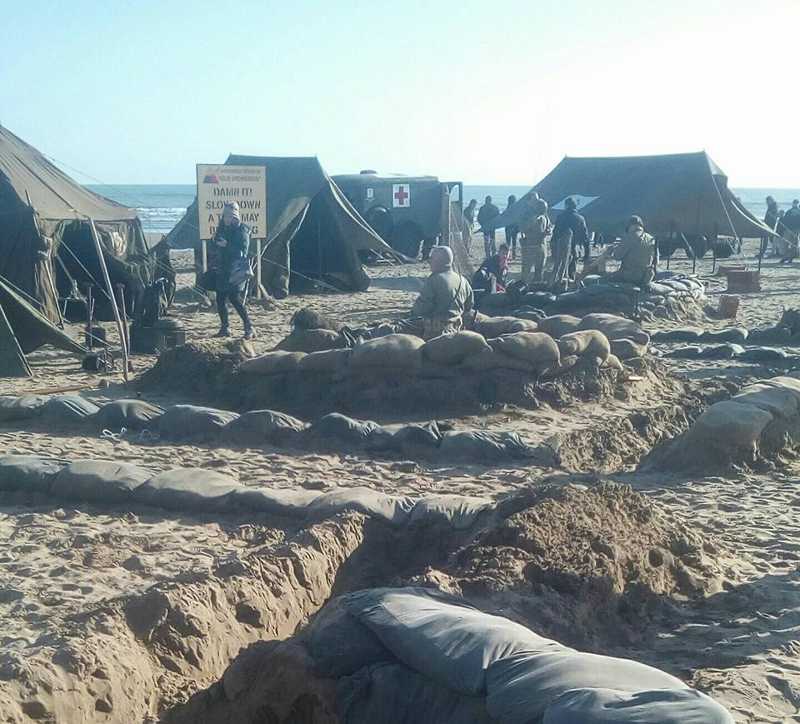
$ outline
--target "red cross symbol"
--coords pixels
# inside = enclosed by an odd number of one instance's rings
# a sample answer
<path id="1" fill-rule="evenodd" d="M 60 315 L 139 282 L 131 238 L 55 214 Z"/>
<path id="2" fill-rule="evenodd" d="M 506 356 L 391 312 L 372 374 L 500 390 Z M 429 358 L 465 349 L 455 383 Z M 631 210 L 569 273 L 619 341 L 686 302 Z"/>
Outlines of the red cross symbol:
<path id="1" fill-rule="evenodd" d="M 394 195 L 398 202 L 398 206 L 404 206 L 407 198 L 408 200 L 409 195 L 404 186 L 400 186 Z"/>

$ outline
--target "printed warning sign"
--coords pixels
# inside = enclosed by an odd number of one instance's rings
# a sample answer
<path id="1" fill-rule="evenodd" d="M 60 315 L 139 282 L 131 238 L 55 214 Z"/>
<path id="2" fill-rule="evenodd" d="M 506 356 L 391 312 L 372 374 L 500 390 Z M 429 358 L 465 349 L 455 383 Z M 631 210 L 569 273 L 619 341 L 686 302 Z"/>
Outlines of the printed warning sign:
<path id="1" fill-rule="evenodd" d="M 210 240 L 214 237 L 225 203 L 235 201 L 239 204 L 241 221 L 250 228 L 251 239 L 267 239 L 267 203 L 266 166 L 240 166 L 197 164 L 198 226 L 201 240 Z"/>

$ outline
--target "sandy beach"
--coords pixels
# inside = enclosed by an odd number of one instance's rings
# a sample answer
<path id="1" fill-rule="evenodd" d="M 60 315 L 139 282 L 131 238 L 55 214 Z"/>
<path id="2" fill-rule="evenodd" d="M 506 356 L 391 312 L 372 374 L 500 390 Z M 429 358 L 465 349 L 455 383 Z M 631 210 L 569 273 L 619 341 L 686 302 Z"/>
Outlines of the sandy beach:
<path id="1" fill-rule="evenodd" d="M 796 461 L 709 477 L 635 472 L 639 460 L 677 425 L 669 410 L 724 394 L 725 385 L 739 386 L 769 374 L 754 364 L 657 359 L 661 377 L 622 383 L 611 396 L 560 410 L 507 408 L 484 415 L 440 419 L 457 429 L 516 432 L 531 445 L 558 436 L 566 448 L 561 471 L 527 466 L 433 465 L 420 461 L 269 447 L 231 447 L 216 443 L 171 444 L 152 435 L 116 430 L 90 434 L 83 430 L 7 425 L 0 427 L 0 449 L 4 454 L 37 455 L 67 459 L 99 459 L 133 463 L 157 472 L 185 466 L 226 473 L 245 485 L 322 492 L 358 487 L 403 496 L 455 494 L 495 500 L 550 485 L 592 488 L 605 482 L 629 485 L 653 503 L 671 526 L 683 526 L 704 542 L 694 575 L 703 578 L 694 589 L 664 590 L 665 605 L 623 637 L 610 629 L 599 633 L 588 623 L 574 631 L 574 644 L 597 652 L 633 658 L 660 667 L 716 698 L 741 722 L 800 722 L 800 676 L 794 663 L 800 619 L 796 603 L 800 543 L 796 481 L 800 470 Z M 0 608 L 7 624 L 0 646 L 4 672 L 36 666 L 58 637 L 69 638 L 79 624 L 105 608 L 114 631 L 119 625 L 113 612 L 158 585 L 212 580 L 223 561 L 257 555 L 265 560 L 300 532 L 301 525 L 264 516 L 174 514 L 145 507 L 119 509 L 11 495 L 0 501 L 0 522 L 5 552 L 0 559 Z M 272 349 L 290 330 L 290 317 L 306 305 L 351 326 L 398 317 L 409 307 L 427 271 L 424 264 L 371 267 L 372 287 L 365 293 L 292 296 L 266 307 L 254 302 L 250 308 L 257 326 L 256 354 Z M 63 353 L 44 350 L 29 356 L 37 377 L 32 380 L 0 379 L 0 395 L 45 394 L 69 389 L 96 403 L 137 396 L 162 406 L 199 401 L 123 384 L 120 374 L 92 375 L 80 371 L 79 361 Z M 147 693 L 153 709 L 165 712 L 215 680 L 241 645 L 260 638 L 289 637 L 314 609 L 298 605 L 296 617 L 279 631 L 251 630 L 248 640 L 234 638 L 213 663 L 204 662 L 190 690 L 183 689 L 186 671 L 164 669 L 162 685 Z M 752 327 L 773 325 L 797 300 L 798 270 L 766 260 L 761 274 L 762 292 L 742 295 L 737 325 Z M 192 296 L 187 254 L 175 254 L 180 292 L 172 313 L 184 323 L 189 341 L 207 337 L 217 330 L 217 315 Z M 531 614 L 537 592 L 509 585 L 503 592 L 469 594 L 486 609 L 516 618 L 545 633 L 558 633 L 555 624 Z M 419 580 L 449 581 L 463 593 L 468 591 L 450 555 L 457 549 L 446 547 L 402 570 L 370 572 L 376 581 Z M 97 721 L 120 721 L 113 699 L 122 695 L 113 685 L 97 694 Z M 708 276 L 708 303 L 715 307 L 725 286 L 724 277 Z M 154 357 L 138 356 L 133 361 L 137 376 L 155 362 Z M 730 327 L 731 320 L 707 319 L 704 328 Z M 648 332 L 679 326 L 677 322 L 658 321 Z M 680 257 L 670 268 L 689 272 L 691 264 Z M 636 420 L 646 417 L 648 432 L 637 432 Z M 699 263 L 698 274 L 710 272 L 710 258 Z M 36 718 L 38 707 L 28 701 L 27 717 Z M 377 422 L 399 422 L 385 411 Z M 669 346 L 655 345 L 654 356 L 669 350 Z M 747 246 L 744 255 L 750 265 L 754 248 Z M 24 700 L 24 688 L 11 688 Z"/>

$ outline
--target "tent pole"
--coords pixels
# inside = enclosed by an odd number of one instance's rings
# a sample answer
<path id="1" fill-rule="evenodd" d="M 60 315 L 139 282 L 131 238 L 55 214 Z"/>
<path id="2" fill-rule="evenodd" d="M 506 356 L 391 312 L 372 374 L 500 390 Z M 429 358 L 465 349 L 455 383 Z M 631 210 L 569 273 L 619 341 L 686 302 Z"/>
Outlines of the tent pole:
<path id="1" fill-rule="evenodd" d="M 712 174 L 712 179 L 718 196 L 726 216 L 729 225 L 737 242 L 738 251 L 741 255 L 742 241 L 736 231 L 726 205 L 723 200 L 716 181 L 716 179 Z"/>
<path id="2" fill-rule="evenodd" d="M 123 326 L 118 307 L 115 294 L 111 283 L 99 236 L 94 221 L 91 217 L 88 217 L 90 227 L 103 277 L 105 282 L 119 334 L 123 358 L 123 374 L 126 384 L 129 380 L 128 365 L 128 353 L 125 330 Z"/>
<path id="3" fill-rule="evenodd" d="M 44 267 L 50 289 L 54 296 L 55 304 L 59 320 L 59 325 L 63 330 L 64 324 L 64 320 L 59 307 L 58 299 L 58 295 L 51 272 L 51 267 L 49 261 L 52 248 L 48 250 L 48 263 L 44 263 Z M 38 236 L 42 239 L 42 235 L 36 215 L 28 190 L 26 188 L 25 192 L 28 205 L 31 211 L 33 223 Z"/>
<path id="4" fill-rule="evenodd" d="M 261 238 L 255 239 L 256 245 L 256 256 L 255 254 L 256 262 L 255 274 L 256 284 L 256 293 L 255 295 L 257 299 L 263 299 L 263 291 L 261 269 Z"/>

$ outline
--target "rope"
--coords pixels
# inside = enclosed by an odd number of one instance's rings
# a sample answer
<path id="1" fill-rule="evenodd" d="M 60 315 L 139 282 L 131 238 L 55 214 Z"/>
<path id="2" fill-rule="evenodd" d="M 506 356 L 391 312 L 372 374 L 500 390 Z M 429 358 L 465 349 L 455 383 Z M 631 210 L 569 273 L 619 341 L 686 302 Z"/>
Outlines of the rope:
<path id="1" fill-rule="evenodd" d="M 24 297 L 29 301 L 35 304 L 43 310 L 44 310 L 44 306 L 41 301 L 33 297 L 23 290 L 18 287 L 12 282 L 8 279 L 2 275 L 0 275 L 0 281 L 11 287 L 14 291 L 18 293 Z"/>

